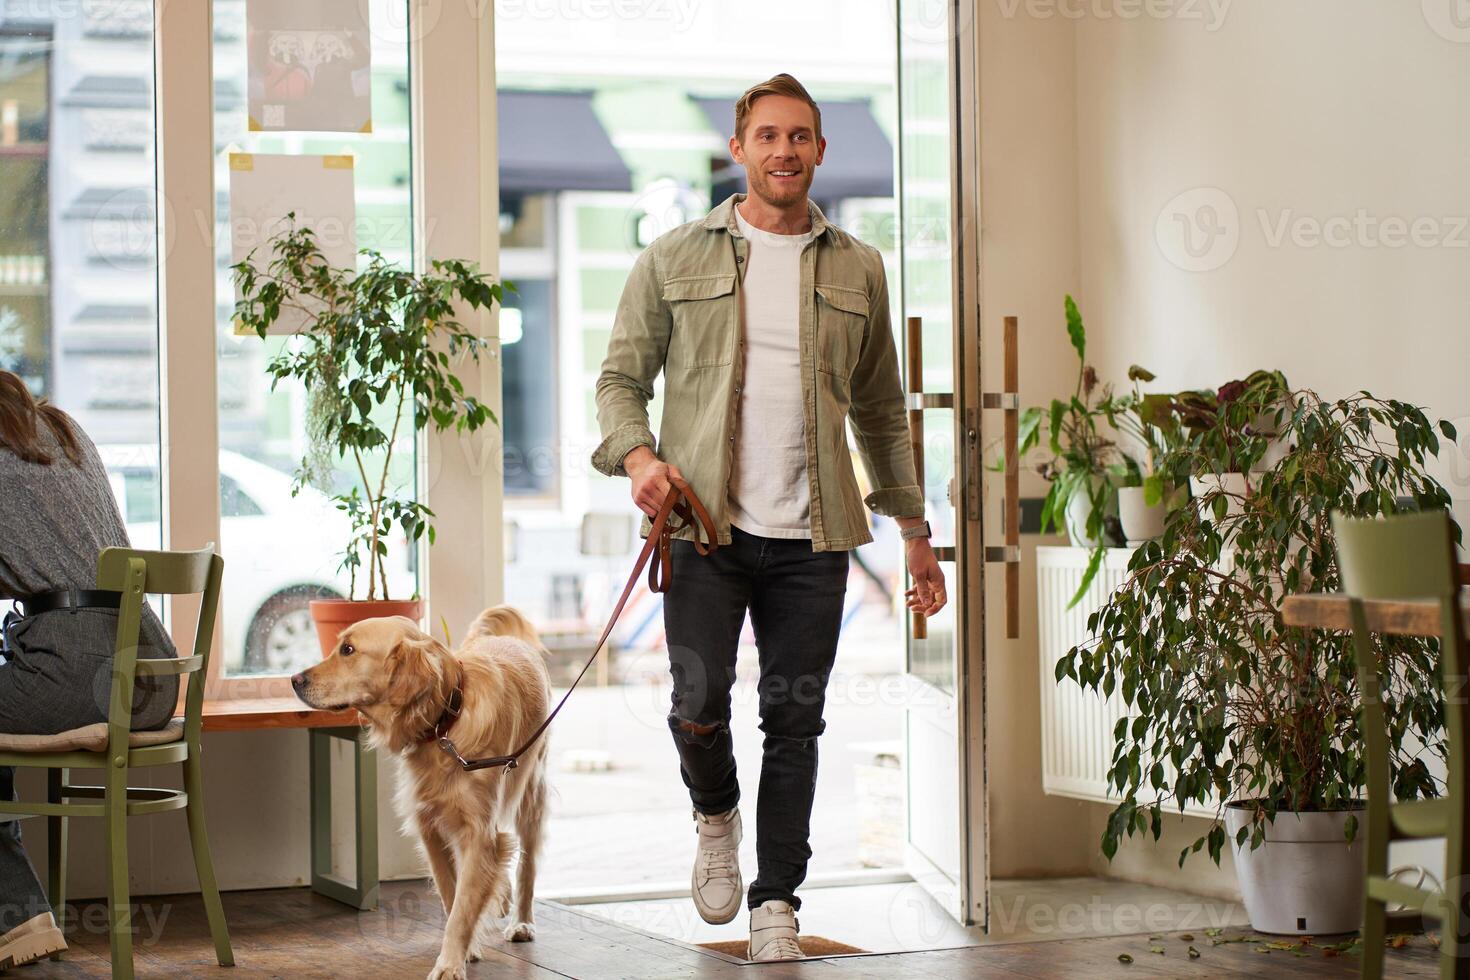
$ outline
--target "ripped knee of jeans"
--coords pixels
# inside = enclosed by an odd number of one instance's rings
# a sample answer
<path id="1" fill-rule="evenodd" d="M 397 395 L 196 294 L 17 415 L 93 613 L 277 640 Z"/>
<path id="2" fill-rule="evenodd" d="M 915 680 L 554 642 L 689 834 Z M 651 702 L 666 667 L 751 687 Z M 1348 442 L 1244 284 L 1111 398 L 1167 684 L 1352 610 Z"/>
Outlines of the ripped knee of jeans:
<path id="1" fill-rule="evenodd" d="M 711 747 L 722 733 L 728 732 L 728 722 L 719 721 L 713 724 L 704 724 L 682 718 L 671 712 L 668 716 L 668 723 L 671 730 L 684 741 L 706 747 Z"/>

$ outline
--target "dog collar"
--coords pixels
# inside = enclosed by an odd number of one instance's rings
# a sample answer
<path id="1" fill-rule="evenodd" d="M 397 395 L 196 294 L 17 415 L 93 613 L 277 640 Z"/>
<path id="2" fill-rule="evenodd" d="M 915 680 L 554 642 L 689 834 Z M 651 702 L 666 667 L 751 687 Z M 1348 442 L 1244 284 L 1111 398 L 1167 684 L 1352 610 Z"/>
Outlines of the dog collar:
<path id="1" fill-rule="evenodd" d="M 432 730 L 420 739 L 424 742 L 436 741 L 444 739 L 460 715 L 463 701 L 463 682 L 464 674 L 463 667 L 455 661 L 456 671 L 455 682 L 445 706 Z"/>

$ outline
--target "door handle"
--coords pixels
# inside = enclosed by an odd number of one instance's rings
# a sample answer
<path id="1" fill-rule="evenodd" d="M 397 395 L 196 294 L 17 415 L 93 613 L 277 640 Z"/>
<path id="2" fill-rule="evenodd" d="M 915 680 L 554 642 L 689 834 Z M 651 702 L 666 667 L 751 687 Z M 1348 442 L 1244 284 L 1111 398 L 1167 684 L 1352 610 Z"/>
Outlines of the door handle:
<path id="1" fill-rule="evenodd" d="M 1002 410 L 1004 419 L 1004 456 L 1003 547 L 986 547 L 985 558 L 987 562 L 1001 562 L 1005 564 L 1005 605 L 1006 639 L 1019 638 L 1020 558 L 1019 525 L 1020 519 L 1019 488 L 1018 429 L 1019 422 L 1018 317 L 1009 316 L 1004 319 L 1003 350 L 1004 391 L 997 393 L 985 393 L 982 398 L 983 408 Z"/>
<path id="2" fill-rule="evenodd" d="M 925 407 L 937 407 L 936 396 L 923 393 L 922 358 L 922 317 L 911 317 L 906 318 L 907 378 L 907 417 L 911 447 L 914 459 L 917 480 L 922 494 L 925 481 L 923 436 L 924 428 L 923 412 Z M 927 639 L 927 618 L 922 614 L 909 609 L 911 636 L 917 640 Z"/>

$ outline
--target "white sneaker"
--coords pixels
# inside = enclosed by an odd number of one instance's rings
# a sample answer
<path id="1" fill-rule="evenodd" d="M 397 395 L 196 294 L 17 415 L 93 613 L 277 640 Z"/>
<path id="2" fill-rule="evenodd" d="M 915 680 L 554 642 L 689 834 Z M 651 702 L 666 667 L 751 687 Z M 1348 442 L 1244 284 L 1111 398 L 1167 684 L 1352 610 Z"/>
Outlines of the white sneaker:
<path id="1" fill-rule="evenodd" d="M 723 924 L 734 920 L 743 901 L 743 886 L 738 863 L 738 849 L 743 834 L 738 808 L 718 815 L 707 815 L 695 810 L 694 815 L 699 842 L 691 880 L 692 898 L 703 920 L 712 924 Z"/>
<path id="2" fill-rule="evenodd" d="M 769 961 L 799 959 L 803 956 L 798 940 L 799 923 L 791 904 L 782 900 L 768 900 L 759 907 L 751 910 L 750 933 L 747 958 L 752 961 Z"/>

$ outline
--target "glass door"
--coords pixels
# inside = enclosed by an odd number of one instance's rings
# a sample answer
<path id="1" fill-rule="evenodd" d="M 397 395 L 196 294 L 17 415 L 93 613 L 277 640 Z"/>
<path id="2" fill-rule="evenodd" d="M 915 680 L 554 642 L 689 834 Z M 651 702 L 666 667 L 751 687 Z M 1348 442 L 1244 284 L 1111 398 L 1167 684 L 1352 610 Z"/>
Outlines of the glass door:
<path id="1" fill-rule="evenodd" d="M 971 127 L 977 116 L 973 95 L 973 40 L 970 17 L 950 0 L 896 0 L 898 45 L 900 271 L 910 429 L 938 554 L 951 601 L 935 618 L 910 616 L 906 631 L 904 753 L 906 781 L 905 866 L 947 912 L 963 925 L 984 924 L 987 910 L 983 744 L 983 609 L 979 445 L 980 411 L 975 189 L 978 184 Z"/>

